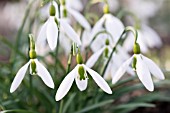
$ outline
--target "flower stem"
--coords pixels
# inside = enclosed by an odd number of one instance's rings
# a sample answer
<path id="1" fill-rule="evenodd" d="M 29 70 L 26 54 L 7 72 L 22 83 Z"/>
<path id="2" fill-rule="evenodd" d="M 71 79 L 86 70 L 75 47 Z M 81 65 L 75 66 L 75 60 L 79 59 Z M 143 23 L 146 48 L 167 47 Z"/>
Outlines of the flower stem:
<path id="1" fill-rule="evenodd" d="M 60 102 L 59 113 L 62 113 L 63 105 L 64 101 L 63 98 Z"/>
<path id="2" fill-rule="evenodd" d="M 115 51 L 117 47 L 121 42 L 122 45 L 127 37 L 123 38 L 125 33 L 129 32 L 130 30 L 134 35 L 135 41 L 136 43 L 138 35 L 137 30 L 130 26 L 127 26 L 121 35 L 119 39 L 113 48 L 109 58 L 108 59 L 108 60 L 105 66 L 102 74 L 103 77 L 105 73 L 110 61 L 111 61 L 113 54 Z"/>
<path id="3" fill-rule="evenodd" d="M 57 45 L 55 53 L 55 66 L 54 66 L 56 69 L 57 65 L 58 57 L 59 43 L 60 31 L 60 24 L 59 22 L 57 26 L 58 28 L 58 32 L 57 41 Z M 60 3 L 58 3 L 58 9 L 59 19 L 61 17 L 60 10 Z M 58 74 L 57 73 L 57 71 L 55 68 L 56 71 L 55 71 L 54 75 Z"/>

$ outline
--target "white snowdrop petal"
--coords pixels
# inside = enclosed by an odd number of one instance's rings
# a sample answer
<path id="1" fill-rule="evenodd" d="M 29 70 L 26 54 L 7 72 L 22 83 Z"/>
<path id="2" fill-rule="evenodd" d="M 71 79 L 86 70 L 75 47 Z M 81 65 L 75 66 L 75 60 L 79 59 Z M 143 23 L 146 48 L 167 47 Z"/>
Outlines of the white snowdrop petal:
<path id="1" fill-rule="evenodd" d="M 90 25 L 86 19 L 82 14 L 77 11 L 70 8 L 68 8 L 68 12 L 77 20 L 77 22 L 87 30 L 90 30 L 91 29 Z"/>
<path id="2" fill-rule="evenodd" d="M 149 71 L 147 65 L 145 65 L 143 59 L 142 60 L 141 55 L 136 55 L 137 60 L 136 67 L 136 72 L 140 80 L 146 88 L 147 89 L 150 91 L 153 91 L 154 89 L 154 87 L 152 79 Z"/>
<path id="3" fill-rule="evenodd" d="M 60 19 L 60 24 L 62 28 L 63 28 L 65 33 L 66 33 L 68 37 L 72 39 L 73 41 L 79 45 L 81 45 L 81 43 L 80 39 L 78 35 L 73 29 L 64 19 Z"/>
<path id="4" fill-rule="evenodd" d="M 138 40 L 137 41 L 139 44 L 142 52 L 144 53 L 148 52 L 148 48 L 144 40 L 144 36 L 141 30 L 138 30 Z"/>
<path id="5" fill-rule="evenodd" d="M 49 20 L 48 24 L 47 25 L 47 30 L 46 31 L 47 35 L 47 39 L 49 46 L 51 49 L 52 50 L 54 50 L 56 48 L 57 42 L 58 32 L 58 28 L 56 23 L 54 19 L 54 17 L 50 17 Z"/>
<path id="6" fill-rule="evenodd" d="M 37 40 L 37 44 L 39 45 L 40 44 L 44 44 L 46 39 L 46 33 L 47 25 L 49 21 L 47 20 L 42 26 L 39 33 Z"/>
<path id="7" fill-rule="evenodd" d="M 36 59 L 34 60 L 36 64 L 37 72 L 38 76 L 40 76 L 40 77 L 47 86 L 51 88 L 54 88 L 54 83 L 50 74 L 46 68 Z"/>
<path id="8" fill-rule="evenodd" d="M 153 75 L 154 76 L 159 79 L 161 80 L 165 79 L 164 75 L 160 69 L 153 61 L 146 57 L 142 55 L 143 60 L 146 64 L 149 69 L 149 70 Z"/>
<path id="9" fill-rule="evenodd" d="M 118 52 L 122 58 L 124 60 L 130 58 L 129 54 L 128 54 L 126 50 L 125 52 L 125 49 L 120 46 L 117 46 Z"/>
<path id="10" fill-rule="evenodd" d="M 115 84 L 123 75 L 127 70 L 129 66 L 133 59 L 133 56 L 130 58 L 121 65 L 114 76 L 112 76 L 112 83 Z"/>
<path id="11" fill-rule="evenodd" d="M 102 30 L 102 26 L 103 26 L 105 20 L 105 16 L 104 16 L 99 20 L 97 21 L 93 28 L 91 32 L 90 39 L 92 40 L 96 34 Z"/>
<path id="12" fill-rule="evenodd" d="M 21 83 L 26 73 L 28 67 L 30 63 L 30 60 L 29 62 L 24 65 L 24 66 L 20 68 L 15 77 L 13 81 L 10 89 L 10 93 L 13 93 L 18 87 Z"/>
<path id="13" fill-rule="evenodd" d="M 117 42 L 117 41 L 122 33 L 124 29 L 124 25 L 123 24 L 119 19 L 115 17 L 110 14 L 107 14 L 106 17 L 106 21 L 105 26 L 106 24 L 106 29 L 111 35 L 112 33 L 112 36 L 115 42 Z"/>
<path id="14" fill-rule="evenodd" d="M 80 80 L 79 78 L 75 78 L 76 84 L 78 88 L 80 91 L 84 91 L 87 87 L 88 79 L 87 78 L 84 80 Z"/>
<path id="15" fill-rule="evenodd" d="M 89 39 L 90 35 L 90 32 L 92 31 L 84 30 L 82 37 L 82 49 L 85 49 L 85 47 L 89 46 L 90 42 L 90 37 Z"/>
<path id="16" fill-rule="evenodd" d="M 56 11 L 55 16 L 58 20 L 59 16 L 59 13 L 57 12 L 59 12 L 58 8 L 58 4 L 54 1 L 53 0 L 53 4 L 55 8 L 55 13 Z M 50 5 L 49 8 L 51 5 L 50 3 Z"/>
<path id="17" fill-rule="evenodd" d="M 76 75 L 77 77 L 76 72 L 77 70 L 78 72 L 78 68 L 77 67 L 79 66 L 77 66 L 67 75 L 66 76 L 60 85 L 58 89 L 55 97 L 56 101 L 59 101 L 60 100 L 67 94 L 71 87 L 75 78 Z"/>
<path id="18" fill-rule="evenodd" d="M 83 5 L 81 0 L 66 0 L 66 6 L 74 9 L 79 11 L 83 10 Z"/>
<path id="19" fill-rule="evenodd" d="M 106 80 L 110 80 L 111 78 L 112 70 L 114 70 L 114 67 L 112 67 L 112 63 L 111 61 L 108 65 L 107 69 L 106 70 L 103 78 Z"/>
<path id="20" fill-rule="evenodd" d="M 85 65 L 82 66 L 89 72 L 89 73 L 97 84 L 102 90 L 109 94 L 112 94 L 112 92 L 109 86 L 105 80 L 96 72 L 89 68 Z"/>
<path id="21" fill-rule="evenodd" d="M 144 36 L 143 39 L 144 37 L 145 43 L 147 43 L 148 46 L 152 48 L 153 47 L 161 47 L 162 46 L 162 42 L 160 37 L 159 36 L 153 29 L 148 26 L 143 24 L 142 27 L 142 32 Z"/>
<path id="22" fill-rule="evenodd" d="M 103 47 L 103 48 L 96 52 L 87 60 L 86 65 L 87 66 L 90 68 L 94 66 L 94 65 L 97 61 L 98 59 L 101 55 L 105 49 L 107 47 Z"/>

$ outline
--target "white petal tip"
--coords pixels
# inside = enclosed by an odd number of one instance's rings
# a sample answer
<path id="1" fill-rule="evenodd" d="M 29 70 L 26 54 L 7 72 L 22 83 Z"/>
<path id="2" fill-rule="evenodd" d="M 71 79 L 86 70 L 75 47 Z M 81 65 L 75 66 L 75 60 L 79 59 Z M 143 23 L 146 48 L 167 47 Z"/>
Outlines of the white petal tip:
<path id="1" fill-rule="evenodd" d="M 112 94 L 112 93 L 111 89 L 110 91 L 108 91 L 105 93 L 111 94 Z"/>
<path id="2" fill-rule="evenodd" d="M 54 89 L 54 84 L 48 87 L 50 87 L 50 88 Z"/>
<path id="3" fill-rule="evenodd" d="M 53 51 L 54 51 L 56 47 L 52 48 L 52 47 L 49 48 Z"/>
<path id="4" fill-rule="evenodd" d="M 146 89 L 151 92 L 154 91 L 154 85 L 149 85 L 151 86 L 145 86 Z"/>
<path id="5" fill-rule="evenodd" d="M 163 76 L 160 77 L 160 80 L 164 80 L 165 78 L 164 74 Z"/>
<path id="6" fill-rule="evenodd" d="M 15 90 L 10 89 L 10 93 L 13 93 Z"/>
<path id="7" fill-rule="evenodd" d="M 154 88 L 149 88 L 151 89 L 147 89 L 148 91 L 153 92 L 154 90 Z"/>
<path id="8" fill-rule="evenodd" d="M 63 98 L 58 98 L 60 97 L 56 95 L 55 100 L 57 101 L 59 101 Z"/>
<path id="9" fill-rule="evenodd" d="M 116 84 L 117 81 L 112 80 L 112 84 Z"/>

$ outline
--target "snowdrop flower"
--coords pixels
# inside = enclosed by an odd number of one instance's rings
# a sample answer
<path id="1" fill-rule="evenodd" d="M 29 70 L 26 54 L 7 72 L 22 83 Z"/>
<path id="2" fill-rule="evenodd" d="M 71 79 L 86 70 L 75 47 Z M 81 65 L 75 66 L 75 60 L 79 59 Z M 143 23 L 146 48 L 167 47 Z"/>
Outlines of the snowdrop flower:
<path id="1" fill-rule="evenodd" d="M 57 44 L 58 32 L 58 28 L 57 24 L 59 23 L 60 24 L 60 28 L 62 29 L 61 31 L 63 32 L 76 43 L 79 45 L 81 45 L 81 41 L 80 41 L 79 37 L 73 29 L 68 23 L 66 19 L 62 18 L 60 19 L 55 17 L 55 12 L 56 14 L 55 7 L 56 6 L 52 5 L 50 7 L 50 16 L 49 18 L 42 27 L 39 34 L 37 41 L 38 45 L 40 42 L 40 44 L 45 41 L 45 38 L 47 38 L 47 41 L 52 51 L 53 50 L 56 48 Z"/>
<path id="2" fill-rule="evenodd" d="M 140 80 L 146 88 L 147 90 L 152 91 L 154 90 L 154 87 L 153 82 L 151 76 L 151 74 L 157 78 L 158 79 L 162 80 L 164 79 L 164 75 L 157 65 L 150 59 L 141 54 L 140 53 L 140 48 L 139 44 L 135 42 L 134 47 L 134 55 L 122 64 L 120 68 L 118 70 L 115 75 L 112 79 L 112 82 L 113 84 L 117 82 L 123 75 L 127 70 L 127 69 L 132 62 L 132 66 L 136 72 L 136 73 L 138 76 Z"/>
<path id="3" fill-rule="evenodd" d="M 74 80 L 75 80 L 77 86 L 80 91 L 84 91 L 87 87 L 88 79 L 87 72 L 88 72 L 100 88 L 104 91 L 109 94 L 112 94 L 112 92 L 109 86 L 105 80 L 96 72 L 91 69 L 84 64 L 83 63 L 82 57 L 79 52 L 77 55 L 77 63 L 78 63 L 76 67 L 66 76 L 60 85 L 57 91 L 56 96 L 56 101 L 58 101 L 62 99 L 68 92 L 70 89 L 72 85 Z"/>
<path id="4" fill-rule="evenodd" d="M 124 51 L 122 47 L 118 46 L 117 47 L 117 51 L 114 53 L 110 62 L 108 65 L 108 66 L 104 75 L 104 79 L 105 79 L 109 80 L 108 79 L 112 77 L 110 76 L 114 76 L 115 73 L 119 66 L 126 60 L 130 57 L 126 51 Z M 86 64 L 89 68 L 93 67 L 94 65 L 98 60 L 101 55 L 104 54 L 105 59 L 106 59 L 110 56 L 112 49 L 113 48 L 109 45 L 110 41 L 107 39 L 106 38 L 105 44 L 106 45 L 92 55 L 87 61 Z M 132 69 L 131 70 L 129 66 L 128 73 L 133 74 Z"/>
<path id="5" fill-rule="evenodd" d="M 124 29 L 124 26 L 122 22 L 116 17 L 115 17 L 109 13 L 109 10 L 107 4 L 104 8 L 104 10 L 105 14 L 103 16 L 94 26 L 91 32 L 91 34 L 90 39 L 92 40 L 97 33 L 104 30 L 104 29 L 108 32 L 110 33 L 113 38 L 113 41 L 116 42 L 117 42 L 117 41 L 119 38 Z"/>
<path id="6" fill-rule="evenodd" d="M 144 24 L 142 24 L 140 29 L 138 31 L 138 35 L 139 39 L 138 37 L 138 42 L 141 48 L 141 51 L 145 53 L 149 51 L 148 50 L 149 48 L 153 48 L 155 47 L 160 48 L 162 45 L 162 41 L 158 34 L 151 28 L 148 26 Z M 132 49 L 133 45 L 132 47 L 134 40 L 134 39 L 132 35 L 133 34 L 129 34 L 129 35 L 123 46 L 124 46 L 124 47 L 127 51 L 131 51 L 133 48 Z"/>
<path id="7" fill-rule="evenodd" d="M 11 86 L 10 91 L 12 93 L 18 88 L 22 81 L 24 77 L 29 66 L 30 66 L 30 74 L 33 75 L 37 74 L 43 81 L 48 87 L 53 88 L 54 88 L 54 83 L 50 74 L 46 68 L 37 60 L 39 59 L 36 59 L 36 55 L 35 46 L 32 36 L 30 35 L 31 36 L 30 39 L 30 50 L 29 52 L 30 60 L 21 68 L 20 69 L 17 73 L 13 81 Z"/>
<path id="8" fill-rule="evenodd" d="M 62 17 L 68 18 L 68 14 L 69 14 L 74 17 L 75 20 L 86 30 L 91 30 L 91 26 L 90 25 L 86 19 L 81 13 L 76 10 L 72 8 L 68 5 L 67 4 L 66 2 L 62 2 L 61 5 L 61 12 L 62 10 L 61 14 L 64 16 Z"/>

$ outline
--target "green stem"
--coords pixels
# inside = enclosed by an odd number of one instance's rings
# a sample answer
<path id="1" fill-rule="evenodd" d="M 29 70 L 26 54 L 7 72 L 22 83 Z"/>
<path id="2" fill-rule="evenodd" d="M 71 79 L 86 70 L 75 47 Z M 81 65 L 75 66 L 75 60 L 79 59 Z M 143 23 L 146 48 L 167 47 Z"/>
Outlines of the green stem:
<path id="1" fill-rule="evenodd" d="M 59 113 L 62 113 L 63 105 L 64 101 L 63 98 L 60 102 Z"/>
<path id="2" fill-rule="evenodd" d="M 127 26 L 121 35 L 119 39 L 113 48 L 109 58 L 105 66 L 102 74 L 103 77 L 108 66 L 110 61 L 111 61 L 113 54 L 116 50 L 116 49 L 119 44 L 119 43 L 123 43 L 125 41 L 125 39 L 123 39 L 124 34 L 130 31 L 134 34 L 135 41 L 136 43 L 138 35 L 137 30 L 136 30 L 132 27 L 131 26 Z M 125 36 L 125 38 L 126 38 L 126 37 Z M 122 42 L 122 41 L 123 41 L 123 42 Z"/>
<path id="3" fill-rule="evenodd" d="M 71 50 L 69 55 L 68 64 L 67 62 L 67 67 L 66 74 L 68 74 L 70 70 L 72 60 L 73 52 L 73 47 L 72 45 Z"/>
<path id="4" fill-rule="evenodd" d="M 57 24 L 58 30 L 57 43 L 56 51 L 55 58 L 55 66 L 54 66 L 56 69 L 57 65 L 58 57 L 59 43 L 60 31 L 60 23 L 58 21 L 58 26 Z M 58 4 L 58 8 L 59 18 L 61 17 L 60 10 L 60 4 Z M 57 73 L 57 70 L 55 69 L 55 74 L 54 75 L 58 74 Z"/>

